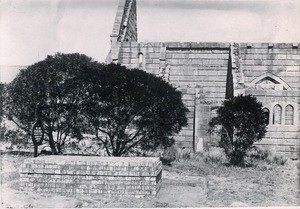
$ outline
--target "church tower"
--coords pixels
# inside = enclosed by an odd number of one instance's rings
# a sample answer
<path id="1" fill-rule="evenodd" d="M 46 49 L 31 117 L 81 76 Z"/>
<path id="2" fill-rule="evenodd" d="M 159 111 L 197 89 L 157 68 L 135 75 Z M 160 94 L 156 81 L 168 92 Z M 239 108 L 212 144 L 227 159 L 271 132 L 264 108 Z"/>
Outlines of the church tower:
<path id="1" fill-rule="evenodd" d="M 120 43 L 125 42 L 137 42 L 137 13 L 136 0 L 120 0 L 119 2 L 117 11 L 113 28 L 111 35 L 110 34 L 111 40 L 111 50 L 106 60 L 106 62 L 117 62 L 118 58 L 118 54 L 120 46 Z"/>

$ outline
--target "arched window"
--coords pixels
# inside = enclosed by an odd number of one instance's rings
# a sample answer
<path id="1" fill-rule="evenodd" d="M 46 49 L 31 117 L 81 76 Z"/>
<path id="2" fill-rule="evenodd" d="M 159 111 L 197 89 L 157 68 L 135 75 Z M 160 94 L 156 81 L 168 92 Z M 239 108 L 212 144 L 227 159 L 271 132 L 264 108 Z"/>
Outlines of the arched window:
<path id="1" fill-rule="evenodd" d="M 143 53 L 141 51 L 138 55 L 139 64 L 142 64 L 143 62 Z"/>
<path id="2" fill-rule="evenodd" d="M 277 105 L 274 106 L 273 111 L 273 124 L 281 124 L 282 118 L 282 108 L 281 106 L 277 104 Z"/>
<path id="3" fill-rule="evenodd" d="M 285 109 L 285 125 L 293 125 L 294 123 L 294 109 L 292 105 L 287 105 Z"/>
<path id="4" fill-rule="evenodd" d="M 263 110 L 265 118 L 266 116 L 267 122 L 267 126 L 269 124 L 270 110 L 269 112 L 268 108 L 264 108 Z"/>

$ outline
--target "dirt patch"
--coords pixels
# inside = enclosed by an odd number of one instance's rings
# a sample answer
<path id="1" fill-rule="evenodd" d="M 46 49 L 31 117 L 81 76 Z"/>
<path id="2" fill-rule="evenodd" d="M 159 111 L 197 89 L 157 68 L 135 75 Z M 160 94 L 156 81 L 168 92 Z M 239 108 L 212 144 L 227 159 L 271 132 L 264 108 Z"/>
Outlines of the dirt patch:
<path id="1" fill-rule="evenodd" d="M 207 195 L 206 179 L 204 177 L 194 176 L 186 176 L 180 175 L 174 172 L 164 171 L 163 180 L 163 184 L 161 189 L 156 199 L 156 207 L 194 207 L 205 206 L 205 203 Z"/>

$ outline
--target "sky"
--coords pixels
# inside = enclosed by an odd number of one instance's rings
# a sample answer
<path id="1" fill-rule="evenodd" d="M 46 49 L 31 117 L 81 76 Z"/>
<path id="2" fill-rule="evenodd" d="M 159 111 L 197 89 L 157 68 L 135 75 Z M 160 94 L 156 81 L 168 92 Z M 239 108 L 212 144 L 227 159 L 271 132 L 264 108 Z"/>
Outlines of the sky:
<path id="1" fill-rule="evenodd" d="M 110 48 L 110 37 L 119 0 L 0 0 L 0 82 L 10 82 L 17 74 L 19 66 L 27 66 L 44 59 L 48 55 L 58 52 L 67 53 L 78 52 L 89 56 L 100 62 L 104 62 Z M 210 42 L 300 42 L 300 1 L 296 0 L 137 0 L 138 22 L 138 42 L 153 41 Z"/>

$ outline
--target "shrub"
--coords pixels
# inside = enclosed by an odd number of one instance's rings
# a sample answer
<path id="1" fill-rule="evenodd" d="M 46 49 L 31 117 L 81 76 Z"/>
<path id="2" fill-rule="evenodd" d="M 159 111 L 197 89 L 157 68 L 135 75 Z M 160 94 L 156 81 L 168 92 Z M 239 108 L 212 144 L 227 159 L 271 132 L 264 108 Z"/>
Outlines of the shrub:
<path id="1" fill-rule="evenodd" d="M 5 145 L 5 148 L 10 150 L 15 148 L 19 149 L 24 148 L 28 148 L 28 147 L 30 144 L 30 136 L 25 132 L 17 127 L 12 127 L 5 118 L 4 120 L 1 124 L 0 129 L 0 142 Z"/>
<path id="2" fill-rule="evenodd" d="M 172 147 L 168 147 L 164 149 L 161 157 L 160 158 L 160 159 L 164 165 L 171 165 L 172 162 L 175 161 L 178 154 L 177 147 L 176 149 L 175 145 L 170 146 Z"/>
<path id="3" fill-rule="evenodd" d="M 288 157 L 281 153 L 278 153 L 269 149 L 267 149 L 260 147 L 256 147 L 256 146 L 247 152 L 245 159 L 245 164 L 252 166 L 261 161 L 263 161 L 271 165 L 273 164 L 278 165 L 285 165 L 289 159 Z"/>
<path id="4" fill-rule="evenodd" d="M 283 165 L 285 165 L 287 163 L 288 159 L 287 157 L 282 154 L 276 153 L 271 153 L 271 155 L 270 153 L 266 159 L 266 162 L 270 164 Z"/>
<path id="5" fill-rule="evenodd" d="M 217 116 L 211 119 L 210 124 L 210 133 L 217 133 L 220 137 L 219 145 L 224 151 L 229 160 L 229 163 L 236 166 L 240 166 L 244 165 L 244 159 L 248 150 L 252 147 L 254 143 L 262 139 L 266 133 L 267 119 L 264 113 L 262 108 L 262 104 L 258 102 L 256 98 L 250 95 L 245 96 L 241 95 L 224 101 L 222 106 L 217 110 Z"/>
<path id="6" fill-rule="evenodd" d="M 246 154 L 248 158 L 259 160 L 263 160 L 267 159 L 271 152 L 270 151 L 270 150 L 259 147 L 254 146 L 249 150 L 248 150 L 247 154 Z"/>
<path id="7" fill-rule="evenodd" d="M 187 148 L 182 148 L 184 149 L 178 149 L 178 151 L 176 159 L 178 161 L 183 161 L 181 160 L 185 161 L 190 160 L 193 154 L 193 151 L 191 149 Z"/>
<path id="8" fill-rule="evenodd" d="M 227 162 L 227 158 L 224 152 L 221 148 L 215 147 L 213 147 L 208 150 L 210 151 L 204 152 L 203 157 L 205 162 L 207 163 L 224 164 Z"/>

